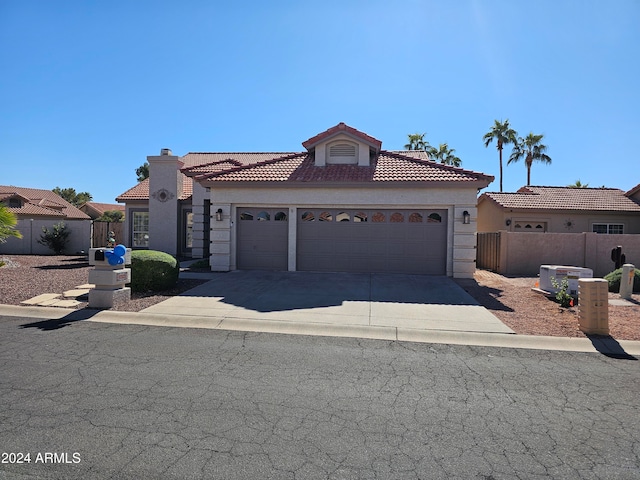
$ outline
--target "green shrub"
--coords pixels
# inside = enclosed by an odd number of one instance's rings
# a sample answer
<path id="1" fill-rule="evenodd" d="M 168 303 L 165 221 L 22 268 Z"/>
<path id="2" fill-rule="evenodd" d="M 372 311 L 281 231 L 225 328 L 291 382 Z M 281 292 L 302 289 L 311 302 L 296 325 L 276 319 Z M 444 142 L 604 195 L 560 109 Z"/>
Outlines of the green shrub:
<path id="1" fill-rule="evenodd" d="M 620 286 L 622 274 L 622 268 L 620 268 L 611 272 L 604 277 L 608 282 L 608 287 L 610 292 L 618 293 L 620 289 Z M 636 268 L 634 273 L 634 277 L 633 292 L 640 292 L 640 269 Z"/>
<path id="2" fill-rule="evenodd" d="M 179 263 L 174 257 L 166 253 L 152 250 L 134 250 L 131 254 L 131 288 L 133 292 L 159 291 L 172 288 L 176 285 L 179 275 Z"/>
<path id="3" fill-rule="evenodd" d="M 68 239 L 71 234 L 71 232 L 63 222 L 54 225 L 50 231 L 47 227 L 42 226 L 42 233 L 38 243 L 46 246 L 53 250 L 54 254 L 59 255 L 64 252 Z"/>

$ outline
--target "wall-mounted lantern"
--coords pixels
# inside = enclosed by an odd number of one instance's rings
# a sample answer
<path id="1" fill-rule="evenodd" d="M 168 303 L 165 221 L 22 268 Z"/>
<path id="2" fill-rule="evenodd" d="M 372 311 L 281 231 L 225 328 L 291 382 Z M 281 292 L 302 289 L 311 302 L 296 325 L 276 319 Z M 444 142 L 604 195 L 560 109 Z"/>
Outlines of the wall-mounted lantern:
<path id="1" fill-rule="evenodd" d="M 511 225 L 512 221 L 511 223 L 511 219 L 506 219 L 505 224 L 507 227 Z"/>
<path id="2" fill-rule="evenodd" d="M 216 221 L 222 221 L 222 216 L 223 212 L 221 208 L 218 208 L 215 215 Z"/>
<path id="3" fill-rule="evenodd" d="M 469 212 L 465 210 L 463 213 L 463 224 L 470 224 L 470 222 L 471 216 Z"/>

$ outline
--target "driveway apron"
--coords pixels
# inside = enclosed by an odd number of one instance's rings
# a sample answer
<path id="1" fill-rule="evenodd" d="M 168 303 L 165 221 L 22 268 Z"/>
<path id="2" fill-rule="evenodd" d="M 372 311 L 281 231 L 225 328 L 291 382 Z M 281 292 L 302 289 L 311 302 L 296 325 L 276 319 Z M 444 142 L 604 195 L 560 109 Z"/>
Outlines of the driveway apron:
<path id="1" fill-rule="evenodd" d="M 514 334 L 514 332 L 504 324 L 448 277 L 413 275 L 289 272 L 236 271 L 227 273 L 213 274 L 211 280 L 189 291 L 143 310 L 142 313 L 189 318 L 208 319 L 219 324 L 217 328 L 224 328 L 224 321 L 246 320 L 254 325 L 256 330 L 270 322 L 364 328 L 383 328 Z"/>

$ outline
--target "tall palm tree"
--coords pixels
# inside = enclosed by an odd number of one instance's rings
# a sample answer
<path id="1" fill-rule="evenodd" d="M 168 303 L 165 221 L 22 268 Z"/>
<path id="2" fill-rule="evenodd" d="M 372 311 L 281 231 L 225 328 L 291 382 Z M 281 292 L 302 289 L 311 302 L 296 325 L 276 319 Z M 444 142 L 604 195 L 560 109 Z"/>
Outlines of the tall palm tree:
<path id="1" fill-rule="evenodd" d="M 17 223 L 17 219 L 14 213 L 9 210 L 6 206 L 0 203 L 0 243 L 5 242 L 8 237 L 22 238 L 21 234 L 15 227 Z"/>
<path id="2" fill-rule="evenodd" d="M 407 150 L 418 150 L 427 151 L 430 146 L 428 142 L 424 138 L 426 133 L 419 134 L 418 132 L 414 134 L 408 134 L 409 143 L 405 144 L 404 148 Z"/>
<path id="3" fill-rule="evenodd" d="M 520 137 L 515 144 L 511 155 L 508 161 L 508 164 L 519 161 L 522 157 L 525 159 L 525 163 L 527 170 L 527 185 L 530 185 L 530 173 L 531 167 L 534 161 L 549 164 L 552 162 L 551 158 L 546 154 L 547 146 L 541 143 L 544 136 L 543 134 L 535 135 L 537 134 L 530 133 L 524 138 Z"/>
<path id="4" fill-rule="evenodd" d="M 497 145 L 497 150 L 499 151 L 500 181 L 500 192 L 503 192 L 503 169 L 502 152 L 504 144 L 515 144 L 517 140 L 517 132 L 509 126 L 509 121 L 508 119 L 503 122 L 495 120 L 491 130 L 483 136 L 486 148 L 495 138 Z"/>
<path id="5" fill-rule="evenodd" d="M 441 164 L 450 165 L 456 167 L 460 167 L 461 163 L 461 159 L 454 155 L 455 149 L 449 148 L 447 143 L 442 143 L 444 144 L 439 144 L 439 148 L 430 147 L 428 151 L 429 155 L 434 159 L 440 161 Z"/>

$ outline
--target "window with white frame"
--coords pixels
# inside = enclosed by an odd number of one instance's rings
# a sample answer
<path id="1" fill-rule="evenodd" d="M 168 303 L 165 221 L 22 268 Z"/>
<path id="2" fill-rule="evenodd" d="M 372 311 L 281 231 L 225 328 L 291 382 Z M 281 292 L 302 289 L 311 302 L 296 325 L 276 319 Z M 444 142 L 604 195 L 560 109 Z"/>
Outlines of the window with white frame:
<path id="1" fill-rule="evenodd" d="M 602 234 L 624 234 L 624 224 L 604 223 L 594 223 L 592 226 L 592 232 Z"/>
<path id="2" fill-rule="evenodd" d="M 149 211 L 134 211 L 132 214 L 132 248 L 148 248 L 149 244 Z"/>

